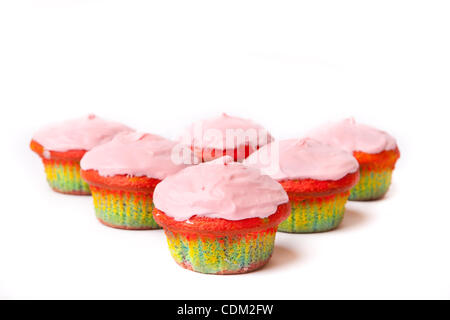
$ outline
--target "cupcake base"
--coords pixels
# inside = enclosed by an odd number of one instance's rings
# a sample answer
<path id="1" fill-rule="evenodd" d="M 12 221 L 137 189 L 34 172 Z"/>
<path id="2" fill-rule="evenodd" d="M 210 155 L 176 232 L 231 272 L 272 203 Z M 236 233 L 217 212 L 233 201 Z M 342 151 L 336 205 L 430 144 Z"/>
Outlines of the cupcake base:
<path id="1" fill-rule="evenodd" d="M 338 194 L 322 197 L 315 197 L 297 201 L 290 194 L 291 204 L 291 213 L 288 218 L 279 225 L 278 231 L 292 233 L 309 233 L 329 231 L 337 228 L 343 219 L 345 208 L 345 204 L 351 192 L 347 191 Z"/>
<path id="2" fill-rule="evenodd" d="M 257 270 L 260 269 L 266 265 L 270 259 L 270 257 L 267 259 L 257 263 L 253 264 L 248 267 L 240 269 L 242 270 L 226 271 L 222 271 L 214 273 L 208 273 L 199 271 L 194 269 L 189 263 L 185 262 L 181 263 L 177 262 L 178 265 L 185 269 L 196 272 L 201 273 L 207 274 L 226 275 L 238 274 L 249 273 Z"/>
<path id="3" fill-rule="evenodd" d="M 356 201 L 363 201 L 376 200 L 382 198 L 388 190 L 391 183 L 392 172 L 393 171 L 389 169 L 380 171 L 365 169 L 360 169 L 360 179 L 357 185 L 352 188 L 349 200 Z"/>
<path id="4" fill-rule="evenodd" d="M 151 194 L 134 191 L 111 190 L 95 186 L 91 186 L 92 195 L 97 219 L 102 223 L 107 226 L 115 228 L 131 230 L 139 230 L 160 229 L 153 217 L 152 211 L 153 209 L 153 199 Z"/>
<path id="5" fill-rule="evenodd" d="M 175 232 L 165 229 L 170 252 L 175 261 L 184 268 L 201 273 L 214 274 L 237 274 L 250 272 L 260 268 L 266 264 L 270 258 L 273 250 L 276 231 L 277 227 L 273 227 L 262 231 L 227 236 L 198 234 Z"/>
<path id="6" fill-rule="evenodd" d="M 89 186 L 85 181 L 83 181 L 80 175 L 80 166 L 78 161 L 43 159 L 43 162 L 48 183 L 53 190 L 60 193 L 78 195 L 89 195 L 91 194 Z"/>

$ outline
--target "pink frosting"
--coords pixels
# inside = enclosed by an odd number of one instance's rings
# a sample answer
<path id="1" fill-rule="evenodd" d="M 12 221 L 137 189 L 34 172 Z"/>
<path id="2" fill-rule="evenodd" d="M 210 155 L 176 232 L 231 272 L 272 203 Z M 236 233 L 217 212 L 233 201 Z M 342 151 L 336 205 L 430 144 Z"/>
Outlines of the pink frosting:
<path id="1" fill-rule="evenodd" d="M 363 124 L 356 123 L 352 117 L 339 122 L 330 123 L 322 126 L 308 133 L 308 136 L 333 146 L 339 147 L 350 152 L 359 151 L 371 154 L 379 153 L 386 150 L 394 150 L 397 146 L 396 140 L 386 132 L 377 129 Z"/>
<path id="2" fill-rule="evenodd" d="M 126 174 L 132 176 L 146 176 L 150 178 L 163 179 L 170 175 L 175 173 L 188 166 L 177 159 L 172 159 L 172 152 L 177 142 L 175 142 L 156 135 L 135 132 L 129 133 L 121 133 L 117 135 L 109 142 L 94 148 L 86 153 L 81 160 L 80 165 L 83 170 L 96 169 L 101 176 L 110 176 L 122 174 Z"/>
<path id="3" fill-rule="evenodd" d="M 243 163 L 248 166 L 260 169 L 262 173 L 266 174 L 279 181 L 286 180 L 308 179 L 323 180 L 338 180 L 350 173 L 357 171 L 359 166 L 357 161 L 350 153 L 339 148 L 333 147 L 308 138 L 306 139 L 293 139 L 277 141 L 265 146 L 248 157 Z"/>
<path id="4" fill-rule="evenodd" d="M 38 131 L 33 137 L 34 140 L 43 146 L 45 150 L 58 151 L 62 152 L 72 150 L 89 150 L 96 146 L 109 141 L 118 133 L 124 131 L 129 132 L 134 130 L 118 122 L 108 121 L 91 114 L 91 115 L 84 117 L 53 124 L 47 126 Z"/>
<path id="5" fill-rule="evenodd" d="M 278 205 L 288 202 L 288 197 L 282 186 L 268 176 L 260 174 L 259 170 L 253 169 L 236 162 L 230 157 L 226 156 L 212 161 L 189 167 L 167 178 L 157 185 L 153 200 L 156 208 L 179 221 L 184 221 L 195 215 L 213 218 L 221 218 L 229 220 L 239 220 L 256 217 L 264 218 L 276 212 Z"/>
<path id="6" fill-rule="evenodd" d="M 221 149 L 221 150 L 238 148 L 240 146 L 247 144 L 256 149 L 257 146 L 262 146 L 272 141 L 273 137 L 261 126 L 250 120 L 231 116 L 224 113 L 221 116 L 197 122 L 191 125 L 186 132 L 180 139 L 183 144 L 202 148 Z"/>

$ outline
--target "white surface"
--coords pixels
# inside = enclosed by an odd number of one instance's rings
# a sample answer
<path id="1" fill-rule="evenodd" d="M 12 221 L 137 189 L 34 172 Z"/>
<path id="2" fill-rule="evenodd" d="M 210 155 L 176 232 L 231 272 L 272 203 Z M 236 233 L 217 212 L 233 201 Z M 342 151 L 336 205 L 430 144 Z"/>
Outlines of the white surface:
<path id="1" fill-rule="evenodd" d="M 448 1 L 229 1 L 225 2 L 205 1 L 124 1 L 2 0 L 0 4 L 0 131 L 2 150 L 0 164 L 2 171 L 0 225 L 0 296 L 6 298 L 426 298 L 450 298 L 450 279 L 448 181 L 448 110 L 450 106 L 450 5 Z M 46 123 L 94 112 L 105 117 L 122 121 L 139 129 L 175 138 L 191 120 L 223 112 L 253 119 L 266 126 L 276 138 L 296 137 L 320 122 L 349 116 L 389 131 L 398 139 L 402 155 L 394 175 L 392 189 L 384 200 L 368 203 L 350 203 L 342 226 L 334 232 L 311 235 L 278 234 L 273 258 L 264 269 L 247 275 L 217 276 L 197 274 L 178 267 L 170 257 L 162 231 L 119 231 L 102 226 L 95 220 L 91 197 L 66 196 L 54 193 L 47 187 L 41 162 L 27 147 L 33 132 Z"/>

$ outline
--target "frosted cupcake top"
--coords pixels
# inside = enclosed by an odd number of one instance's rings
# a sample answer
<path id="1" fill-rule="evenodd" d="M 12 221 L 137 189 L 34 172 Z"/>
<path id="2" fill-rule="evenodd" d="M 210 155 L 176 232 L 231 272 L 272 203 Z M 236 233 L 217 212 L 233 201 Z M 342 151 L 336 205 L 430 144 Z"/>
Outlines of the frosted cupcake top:
<path id="1" fill-rule="evenodd" d="M 186 131 L 180 139 L 183 145 L 194 146 L 199 148 L 222 149 L 233 149 L 247 144 L 254 148 L 270 143 L 273 139 L 266 129 L 250 120 L 231 116 L 224 113 L 221 116 L 193 123 Z"/>
<path id="2" fill-rule="evenodd" d="M 255 168 L 260 169 L 262 173 L 270 176 L 274 179 L 279 181 L 288 180 L 307 179 L 324 180 L 338 180 L 350 173 L 357 171 L 359 167 L 357 160 L 347 151 L 321 143 L 312 139 L 293 139 L 277 141 L 263 147 L 248 157 L 243 163 L 248 166 Z"/>
<path id="3" fill-rule="evenodd" d="M 58 151 L 63 152 L 71 150 L 89 150 L 96 146 L 109 141 L 118 133 L 124 131 L 129 132 L 134 130 L 118 122 L 108 121 L 91 114 L 85 117 L 69 120 L 49 125 L 41 129 L 33 135 L 33 140 L 37 142 L 43 146 L 45 150 Z"/>
<path id="4" fill-rule="evenodd" d="M 232 157 L 226 156 L 216 160 L 189 167 L 173 175 L 168 177 L 156 186 L 153 198 L 155 207 L 176 220 L 183 221 L 188 219 L 195 215 L 212 218 L 221 218 L 229 220 L 240 220 L 250 218 L 265 218 L 275 213 L 279 205 L 288 202 L 288 197 L 282 186 L 268 176 L 260 174 L 259 170 L 247 167 L 240 163 L 234 162 Z"/>
<path id="5" fill-rule="evenodd" d="M 379 153 L 386 150 L 392 150 L 397 147 L 396 140 L 387 133 L 367 125 L 356 123 L 352 117 L 338 122 L 329 123 L 315 129 L 307 134 L 310 137 L 330 145 L 342 148 L 350 152 L 359 151 L 371 154 Z"/>
<path id="6" fill-rule="evenodd" d="M 97 170 L 101 176 L 111 176 L 125 174 L 131 176 L 145 176 L 151 178 L 162 179 L 188 166 L 175 158 L 172 159 L 172 152 L 176 142 L 164 138 L 159 136 L 145 133 L 133 132 L 128 133 L 121 133 L 115 136 L 111 141 L 96 147 L 86 153 L 81 160 L 80 165 L 83 170 Z"/>

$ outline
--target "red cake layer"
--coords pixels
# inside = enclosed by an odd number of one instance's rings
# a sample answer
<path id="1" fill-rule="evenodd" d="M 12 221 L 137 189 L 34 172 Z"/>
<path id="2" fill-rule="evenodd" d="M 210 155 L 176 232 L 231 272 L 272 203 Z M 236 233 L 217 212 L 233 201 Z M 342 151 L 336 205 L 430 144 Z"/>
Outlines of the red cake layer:
<path id="1" fill-rule="evenodd" d="M 296 194 L 303 199 L 311 197 L 319 197 L 344 192 L 352 188 L 359 180 L 359 171 L 348 174 L 342 178 L 336 181 L 332 180 L 326 180 L 324 181 L 312 179 L 288 180 L 279 182 L 287 192 L 288 192 L 290 196 L 290 200 L 294 200 L 291 198 L 292 194 Z"/>
<path id="2" fill-rule="evenodd" d="M 153 193 L 155 186 L 162 180 L 150 178 L 144 176 L 140 177 L 133 177 L 126 175 L 117 175 L 105 177 L 100 175 L 97 170 L 81 170 L 81 177 L 89 184 L 95 186 L 112 190 L 131 191 L 135 191 L 147 193 Z"/>
<path id="3" fill-rule="evenodd" d="M 85 150 L 69 150 L 64 152 L 58 151 L 53 151 L 49 150 L 50 155 L 50 159 L 54 160 L 58 160 L 75 161 L 79 162 L 83 156 L 87 151 Z M 31 150 L 35 152 L 42 158 L 48 158 L 43 155 L 44 151 L 44 147 L 36 141 L 32 140 L 30 144 L 30 146 Z"/>
<path id="4" fill-rule="evenodd" d="M 227 155 L 233 157 L 235 161 L 241 161 L 249 156 L 253 152 L 259 148 L 258 146 L 254 151 L 249 145 L 244 145 L 239 148 L 229 149 L 222 150 L 224 149 L 196 148 L 191 148 L 196 156 L 203 162 L 212 160 Z"/>
<path id="5" fill-rule="evenodd" d="M 400 153 L 398 147 L 394 150 L 388 150 L 375 154 L 370 154 L 363 152 L 359 151 L 355 151 L 353 154 L 358 161 L 362 169 L 366 169 L 370 170 L 379 171 L 389 169 L 393 170 L 395 168 L 395 164 L 399 157 L 400 157 Z"/>
<path id="6" fill-rule="evenodd" d="M 286 219 L 290 213 L 290 204 L 286 203 L 278 206 L 278 208 L 276 212 L 266 218 L 250 218 L 236 221 L 219 218 L 213 218 L 197 216 L 194 216 L 187 220 L 183 221 L 178 221 L 159 210 L 154 207 L 153 216 L 156 222 L 162 227 L 174 232 L 210 234 L 214 236 L 221 235 L 231 235 L 264 230 L 276 226 Z"/>

